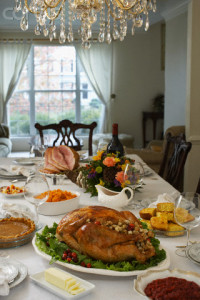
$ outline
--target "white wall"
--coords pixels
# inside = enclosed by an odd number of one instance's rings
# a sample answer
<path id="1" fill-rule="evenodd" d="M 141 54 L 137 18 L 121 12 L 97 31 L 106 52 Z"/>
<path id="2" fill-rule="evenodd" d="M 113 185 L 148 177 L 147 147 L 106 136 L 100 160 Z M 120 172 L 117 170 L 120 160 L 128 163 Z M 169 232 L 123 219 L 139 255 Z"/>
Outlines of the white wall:
<path id="1" fill-rule="evenodd" d="M 187 13 L 184 13 L 171 20 L 166 22 L 166 50 L 165 63 L 166 67 L 165 74 L 165 108 L 164 127 L 165 131 L 168 127 L 175 125 L 185 125 L 186 119 L 186 111 L 185 107 L 186 101 L 186 74 L 187 52 Z"/>
<path id="2" fill-rule="evenodd" d="M 116 94 L 116 99 L 114 100 L 112 122 L 118 122 L 120 132 L 134 135 L 134 147 L 142 147 L 142 111 L 152 111 L 152 99 L 159 94 L 164 93 L 164 71 L 161 70 L 161 23 L 150 26 L 150 27 L 148 32 L 140 33 L 136 33 L 134 37 L 130 36 L 126 38 L 123 42 L 118 41 L 113 43 L 113 61 L 114 65 L 113 74 L 113 93 Z M 152 124 L 150 121 L 147 125 L 152 133 Z"/>

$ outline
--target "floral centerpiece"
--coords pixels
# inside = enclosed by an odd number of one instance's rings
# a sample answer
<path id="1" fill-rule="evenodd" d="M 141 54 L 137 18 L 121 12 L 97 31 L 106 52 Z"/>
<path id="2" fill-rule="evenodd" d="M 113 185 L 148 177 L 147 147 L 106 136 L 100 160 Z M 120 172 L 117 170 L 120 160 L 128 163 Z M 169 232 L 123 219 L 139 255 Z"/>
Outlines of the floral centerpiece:
<path id="1" fill-rule="evenodd" d="M 107 153 L 104 151 L 98 151 L 96 156 L 93 157 L 92 161 L 85 166 L 81 168 L 82 173 L 86 183 L 86 192 L 90 192 L 92 196 L 96 196 L 98 193 L 95 187 L 95 185 L 99 184 L 109 189 L 116 191 L 121 191 L 125 187 L 127 183 L 124 179 L 124 171 L 127 164 L 134 164 L 134 160 L 126 157 L 119 157 L 118 154 L 111 153 Z"/>

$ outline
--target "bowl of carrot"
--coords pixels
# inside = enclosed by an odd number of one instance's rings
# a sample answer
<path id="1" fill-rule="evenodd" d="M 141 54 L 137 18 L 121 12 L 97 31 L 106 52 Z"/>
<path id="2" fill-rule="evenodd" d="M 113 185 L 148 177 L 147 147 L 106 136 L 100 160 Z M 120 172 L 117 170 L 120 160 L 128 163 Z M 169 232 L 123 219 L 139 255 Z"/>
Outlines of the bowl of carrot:
<path id="1" fill-rule="evenodd" d="M 58 189 L 56 190 L 50 190 L 48 200 L 47 198 L 46 202 L 40 205 L 39 208 L 38 212 L 43 215 L 57 215 L 64 214 L 68 212 L 77 208 L 78 208 L 79 203 L 80 193 L 79 193 L 75 191 L 70 191 Z M 39 199 L 40 195 L 38 195 Z"/>

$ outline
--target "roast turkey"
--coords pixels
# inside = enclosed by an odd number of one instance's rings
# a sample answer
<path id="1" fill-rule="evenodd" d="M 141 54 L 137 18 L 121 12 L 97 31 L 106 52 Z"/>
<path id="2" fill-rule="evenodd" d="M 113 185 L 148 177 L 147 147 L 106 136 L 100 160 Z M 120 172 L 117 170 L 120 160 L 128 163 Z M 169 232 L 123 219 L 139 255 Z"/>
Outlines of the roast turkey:
<path id="1" fill-rule="evenodd" d="M 110 208 L 99 206 L 90 206 L 78 209 L 77 209 L 65 215 L 58 225 L 56 235 L 59 240 L 65 242 L 69 247 L 78 251 L 92 258 L 106 262 L 114 262 L 135 259 L 143 263 L 149 258 L 155 255 L 155 250 L 150 241 L 149 237 L 153 235 L 153 233 L 142 228 L 140 221 L 135 216 L 135 215 L 128 211 L 122 211 L 120 212 Z"/>
<path id="2" fill-rule="evenodd" d="M 79 158 L 79 154 L 73 149 L 69 147 L 64 145 L 59 145 L 61 146 L 48 148 L 45 152 L 45 157 L 44 168 L 41 170 L 45 173 L 59 173 L 63 171 L 69 170 L 73 170 L 78 166 Z"/>

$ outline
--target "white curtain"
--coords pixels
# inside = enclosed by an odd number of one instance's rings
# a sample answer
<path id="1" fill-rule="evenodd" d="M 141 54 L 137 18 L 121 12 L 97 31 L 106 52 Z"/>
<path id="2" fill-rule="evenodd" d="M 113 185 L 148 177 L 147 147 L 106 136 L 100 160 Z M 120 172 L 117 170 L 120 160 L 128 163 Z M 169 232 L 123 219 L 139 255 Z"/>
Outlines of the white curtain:
<path id="1" fill-rule="evenodd" d="M 29 53 L 32 44 L 28 43 L 19 41 L 20 42 L 0 42 L 0 73 L 1 71 L 0 80 L 0 123 L 6 122 L 6 105 L 12 94 L 14 90 L 19 78 L 25 62 Z"/>
<path id="2" fill-rule="evenodd" d="M 112 86 L 111 88 L 112 80 L 112 46 L 105 44 L 101 44 L 92 44 L 90 49 L 86 50 L 82 48 L 81 44 L 75 44 L 76 51 L 81 61 L 83 67 L 97 95 L 102 102 L 105 106 L 105 111 L 100 129 L 104 132 L 107 132 L 111 130 L 111 120 L 110 116 L 111 106 L 111 92 Z"/>

